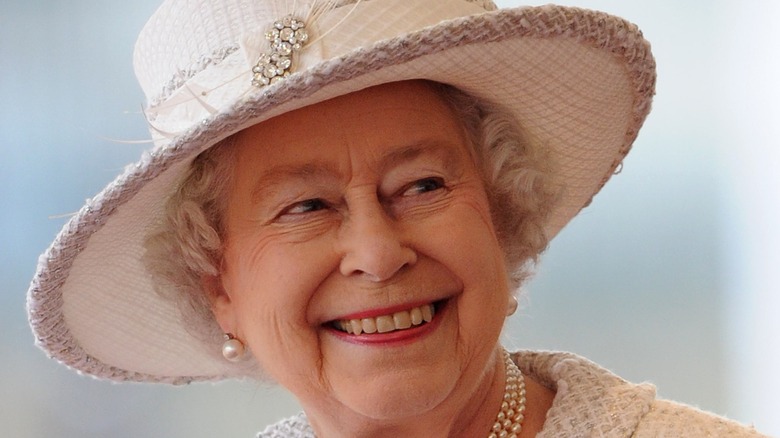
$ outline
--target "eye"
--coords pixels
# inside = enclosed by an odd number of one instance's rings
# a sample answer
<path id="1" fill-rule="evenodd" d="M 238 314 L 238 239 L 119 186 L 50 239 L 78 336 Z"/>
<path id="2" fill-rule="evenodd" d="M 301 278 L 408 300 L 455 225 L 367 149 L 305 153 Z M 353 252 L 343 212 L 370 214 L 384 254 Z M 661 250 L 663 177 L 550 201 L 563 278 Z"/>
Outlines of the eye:
<path id="1" fill-rule="evenodd" d="M 444 181 L 442 178 L 434 177 L 430 177 L 415 181 L 404 189 L 402 192 L 402 196 L 413 196 L 435 191 L 445 187 Z"/>
<path id="2" fill-rule="evenodd" d="M 328 208 L 327 203 L 323 200 L 319 198 L 315 198 L 313 199 L 309 199 L 295 203 L 286 208 L 281 212 L 280 216 L 293 215 L 299 215 L 316 212 L 324 209 Z"/>

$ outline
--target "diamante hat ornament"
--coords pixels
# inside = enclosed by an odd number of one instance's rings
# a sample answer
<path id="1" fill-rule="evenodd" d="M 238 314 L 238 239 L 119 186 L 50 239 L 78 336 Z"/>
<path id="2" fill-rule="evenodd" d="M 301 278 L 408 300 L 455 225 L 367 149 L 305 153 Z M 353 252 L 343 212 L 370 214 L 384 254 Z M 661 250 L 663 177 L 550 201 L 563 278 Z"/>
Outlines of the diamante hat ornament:
<path id="1" fill-rule="evenodd" d="M 291 73 L 293 53 L 301 49 L 308 39 L 308 35 L 304 22 L 300 19 L 289 15 L 275 21 L 272 28 L 264 35 L 271 44 L 271 53 L 263 53 L 252 70 L 253 74 L 252 85 L 258 87 L 262 87 L 277 82 Z"/>

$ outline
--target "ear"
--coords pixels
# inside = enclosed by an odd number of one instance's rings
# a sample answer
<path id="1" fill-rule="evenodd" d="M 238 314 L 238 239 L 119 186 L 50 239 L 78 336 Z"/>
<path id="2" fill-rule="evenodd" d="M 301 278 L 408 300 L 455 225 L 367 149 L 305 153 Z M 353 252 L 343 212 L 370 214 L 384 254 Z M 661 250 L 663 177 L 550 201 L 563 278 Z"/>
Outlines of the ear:
<path id="1" fill-rule="evenodd" d="M 205 275 L 201 277 L 201 285 L 204 292 L 209 299 L 211 310 L 217 322 L 224 333 L 236 334 L 237 328 L 237 321 L 234 304 L 231 298 L 225 289 L 220 275 Z"/>

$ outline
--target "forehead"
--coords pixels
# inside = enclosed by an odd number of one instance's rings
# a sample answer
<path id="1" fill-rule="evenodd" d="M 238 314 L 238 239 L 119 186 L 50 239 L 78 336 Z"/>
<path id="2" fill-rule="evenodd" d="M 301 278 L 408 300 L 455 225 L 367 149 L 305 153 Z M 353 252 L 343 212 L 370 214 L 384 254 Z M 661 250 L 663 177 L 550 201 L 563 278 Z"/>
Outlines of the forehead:
<path id="1" fill-rule="evenodd" d="M 354 160 L 392 161 L 419 155 L 421 151 L 438 150 L 439 155 L 448 155 L 446 149 L 452 149 L 451 153 L 459 154 L 466 144 L 465 131 L 452 110 L 432 85 L 423 81 L 407 81 L 376 86 L 287 113 L 249 128 L 236 135 L 235 145 L 238 157 L 236 164 L 240 176 L 243 170 L 256 174 L 276 168 L 293 166 L 316 167 L 327 162 L 334 166 L 334 157 L 348 155 L 355 165 Z"/>

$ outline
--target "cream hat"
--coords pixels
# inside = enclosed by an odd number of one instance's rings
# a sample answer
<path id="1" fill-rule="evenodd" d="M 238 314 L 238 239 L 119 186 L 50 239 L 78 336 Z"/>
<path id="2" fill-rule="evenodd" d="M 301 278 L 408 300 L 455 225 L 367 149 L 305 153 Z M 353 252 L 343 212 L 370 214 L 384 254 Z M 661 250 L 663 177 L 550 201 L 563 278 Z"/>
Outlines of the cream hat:
<path id="1" fill-rule="evenodd" d="M 218 380 L 234 374 L 229 363 L 217 359 L 182 324 L 175 304 L 159 297 L 141 260 L 146 236 L 161 220 L 164 205 L 193 158 L 221 139 L 276 115 L 378 84 L 409 79 L 425 79 L 450 84 L 481 99 L 497 103 L 513 114 L 529 134 L 547 144 L 566 189 L 545 230 L 551 238 L 588 203 L 621 164 L 649 111 L 655 84 L 655 64 L 648 45 L 635 25 L 603 13 L 554 5 L 499 10 L 488 0 L 342 0 L 338 1 L 274 0 L 167 0 L 145 26 L 136 45 L 135 70 L 149 103 L 146 111 L 156 146 L 83 207 L 64 228 L 40 261 L 28 295 L 29 318 L 39 346 L 55 359 L 83 373 L 111 380 L 186 383 L 195 380 Z M 290 73 L 280 81 L 272 79 Z"/>

